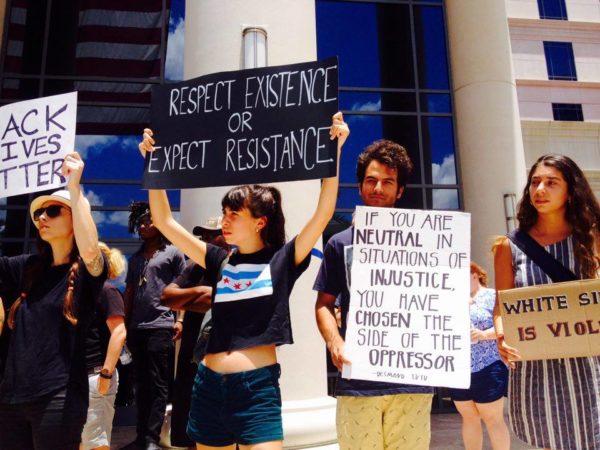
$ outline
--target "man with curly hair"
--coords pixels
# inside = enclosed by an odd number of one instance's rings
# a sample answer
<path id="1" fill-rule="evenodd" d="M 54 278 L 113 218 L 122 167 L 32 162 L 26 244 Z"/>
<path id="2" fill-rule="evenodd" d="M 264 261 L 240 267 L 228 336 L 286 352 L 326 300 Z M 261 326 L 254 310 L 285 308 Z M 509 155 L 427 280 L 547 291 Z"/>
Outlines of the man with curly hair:
<path id="1" fill-rule="evenodd" d="M 433 389 L 428 387 L 359 380 L 345 379 L 338 375 L 336 386 L 337 408 L 337 430 L 339 445 L 341 450 L 362 448 L 379 449 L 428 449 L 430 438 L 430 414 Z M 352 261 L 353 235 L 354 226 L 332 236 L 325 247 L 323 261 L 313 289 L 319 292 L 315 306 L 318 326 L 330 353 L 334 364 L 341 373 L 343 363 L 350 363 L 344 355 L 344 342 L 350 298 L 350 270 Z M 365 206 L 393 208 L 401 196 L 412 171 L 413 165 L 405 149 L 397 143 L 387 140 L 380 140 L 371 144 L 359 155 L 357 163 L 357 175 L 360 195 Z M 334 312 L 335 301 L 339 295 L 340 299 L 342 326 L 341 334 L 338 328 Z"/>
<path id="2" fill-rule="evenodd" d="M 165 287 L 183 272 L 185 265 L 184 255 L 172 245 L 168 241 L 153 224 L 148 202 L 135 202 L 130 205 L 129 228 L 130 233 L 137 233 L 142 241 L 141 247 L 129 260 L 124 297 L 128 329 L 128 345 L 132 353 L 134 366 L 137 410 L 137 448 L 148 450 L 159 450 L 160 433 L 164 418 L 172 375 L 174 352 L 173 341 L 181 336 L 181 323 L 175 322 L 172 310 L 161 303 L 161 295 Z"/>

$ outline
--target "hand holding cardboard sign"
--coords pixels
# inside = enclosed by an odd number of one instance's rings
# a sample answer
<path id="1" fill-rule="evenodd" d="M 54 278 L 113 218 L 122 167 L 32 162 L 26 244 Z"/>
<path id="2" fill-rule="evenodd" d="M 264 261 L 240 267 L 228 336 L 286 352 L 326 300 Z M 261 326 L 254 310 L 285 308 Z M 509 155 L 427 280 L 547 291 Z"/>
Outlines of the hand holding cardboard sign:
<path id="1" fill-rule="evenodd" d="M 511 368 L 515 368 L 514 361 L 520 361 L 521 357 L 518 350 L 515 348 L 510 346 L 505 342 L 504 335 L 498 335 L 497 340 L 497 344 L 498 350 L 503 362 Z"/>
<path id="2" fill-rule="evenodd" d="M 67 185 L 69 189 L 79 186 L 81 178 L 85 165 L 80 155 L 77 152 L 73 152 L 66 155 L 63 162 L 62 171 L 62 175 L 68 178 L 68 182 Z"/>

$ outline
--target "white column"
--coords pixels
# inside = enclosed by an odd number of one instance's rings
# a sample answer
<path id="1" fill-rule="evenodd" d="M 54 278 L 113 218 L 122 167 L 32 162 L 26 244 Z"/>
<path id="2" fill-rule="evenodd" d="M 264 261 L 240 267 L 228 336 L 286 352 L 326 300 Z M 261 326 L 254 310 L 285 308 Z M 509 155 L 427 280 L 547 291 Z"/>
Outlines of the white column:
<path id="1" fill-rule="evenodd" d="M 503 197 L 507 193 L 515 193 L 519 199 L 527 179 L 515 82 L 513 76 L 510 42 L 505 1 L 457 0 L 446 0 L 446 4 L 451 69 L 453 81 L 456 126 L 465 205 L 465 210 L 472 213 L 472 258 L 489 269 L 493 266 L 490 250 L 493 237 L 507 233 Z"/>
<path id="2" fill-rule="evenodd" d="M 281 65 L 316 60 L 315 4 L 312 0 L 187 0 L 186 7 L 184 75 L 186 79 L 220 71 L 239 70 L 243 64 L 242 30 L 249 26 L 259 26 L 267 31 L 268 65 Z M 321 261 L 313 259 L 310 267 L 297 282 L 290 301 L 295 344 L 278 349 L 278 356 L 282 369 L 282 386 L 285 447 L 303 448 L 335 441 L 335 400 L 326 396 L 326 382 L 325 349 L 316 325 L 314 315 L 315 294 L 311 288 Z M 295 236 L 310 217 L 317 203 L 320 187 L 319 180 L 276 184 L 282 193 L 287 238 Z M 217 215 L 221 210 L 220 201 L 227 188 L 207 188 L 181 191 L 181 223 L 190 230 L 207 217 Z"/>

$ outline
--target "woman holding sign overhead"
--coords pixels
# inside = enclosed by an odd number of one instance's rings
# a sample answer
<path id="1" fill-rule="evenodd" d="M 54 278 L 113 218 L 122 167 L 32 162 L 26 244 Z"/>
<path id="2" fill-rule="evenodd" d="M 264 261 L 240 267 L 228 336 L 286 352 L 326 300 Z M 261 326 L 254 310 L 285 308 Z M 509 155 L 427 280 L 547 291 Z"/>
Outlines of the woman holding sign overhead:
<path id="1" fill-rule="evenodd" d="M 150 207 L 155 224 L 172 243 L 207 270 L 207 278 L 213 286 L 212 312 L 213 324 L 205 358 L 199 366 L 194 385 L 187 433 L 197 442 L 198 449 L 218 447 L 235 448 L 236 442 L 242 448 L 281 449 L 283 437 L 279 383 L 280 370 L 275 351 L 277 345 L 292 343 L 289 307 L 289 296 L 296 280 L 308 266 L 311 251 L 333 214 L 337 197 L 339 177 L 323 179 L 317 210 L 298 235 L 286 244 L 280 192 L 275 187 L 256 185 L 238 186 L 228 191 L 222 200 L 223 215 L 222 232 L 227 243 L 238 248 L 229 256 L 225 250 L 198 240 L 173 219 L 166 194 L 161 190 L 149 190 Z M 330 131 L 331 140 L 337 138 L 339 174 L 339 154 L 349 132 L 341 113 L 336 113 Z M 147 129 L 138 147 L 144 156 L 156 144 L 151 131 Z"/>
<path id="2" fill-rule="evenodd" d="M 502 290 L 576 279 L 597 278 L 600 261 L 598 257 L 599 243 L 600 207 L 581 169 L 569 157 L 551 154 L 540 157 L 531 168 L 518 209 L 519 230 L 500 240 L 494 247 L 496 280 L 496 290 Z M 510 365 L 509 378 L 509 414 L 511 427 L 518 438 L 533 446 L 551 449 L 600 449 L 600 357 L 565 358 L 548 360 L 521 361 L 518 350 L 505 343 L 498 302 L 493 316 L 501 358 Z M 557 262 L 560 274 L 549 276 L 541 266 L 552 273 L 548 267 Z"/>
<path id="3" fill-rule="evenodd" d="M 61 173 L 68 178 L 67 190 L 62 190 L 35 198 L 30 206 L 31 219 L 39 232 L 39 254 L 0 258 L 0 282 L 2 289 L 21 293 L 10 307 L 7 322 L 12 331 L 3 378 L 0 383 L 0 450 L 48 449 L 75 450 L 79 445 L 88 407 L 88 378 L 85 363 L 84 345 L 86 328 L 91 318 L 95 300 L 101 291 L 106 275 L 106 264 L 98 245 L 98 236 L 89 205 L 80 188 L 80 179 L 85 165 L 78 153 L 70 153 L 65 157 Z"/>

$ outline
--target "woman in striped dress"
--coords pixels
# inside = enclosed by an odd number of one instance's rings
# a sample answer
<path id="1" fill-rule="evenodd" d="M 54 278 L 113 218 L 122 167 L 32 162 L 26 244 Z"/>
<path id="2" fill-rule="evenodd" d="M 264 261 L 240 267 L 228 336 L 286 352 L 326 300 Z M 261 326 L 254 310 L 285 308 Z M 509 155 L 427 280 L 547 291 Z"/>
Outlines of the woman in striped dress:
<path id="1" fill-rule="evenodd" d="M 509 417 L 511 427 L 518 438 L 533 446 L 559 450 L 583 449 L 587 450 L 600 449 L 600 357 L 565 358 L 549 360 L 521 361 L 518 350 L 505 344 L 498 302 L 494 314 L 500 355 L 511 367 L 509 378 Z M 527 184 L 518 207 L 519 228 L 527 233 L 561 263 L 582 279 L 597 278 L 600 261 L 598 257 L 599 242 L 600 208 L 587 180 L 578 166 L 570 158 L 559 155 L 546 155 L 539 158 L 530 170 Z M 525 254 L 507 238 L 503 238 L 494 246 L 496 285 L 497 290 L 551 283 L 551 279 Z"/>

